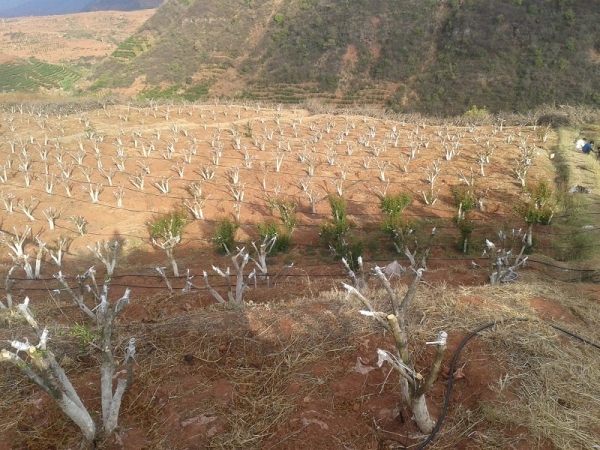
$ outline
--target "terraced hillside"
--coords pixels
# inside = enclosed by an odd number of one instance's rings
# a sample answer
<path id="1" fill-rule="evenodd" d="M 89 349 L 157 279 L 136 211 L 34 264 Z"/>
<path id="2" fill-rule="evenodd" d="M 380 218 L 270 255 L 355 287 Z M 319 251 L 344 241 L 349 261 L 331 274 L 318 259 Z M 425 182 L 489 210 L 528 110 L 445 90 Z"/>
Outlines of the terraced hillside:
<path id="1" fill-rule="evenodd" d="M 93 65 L 116 51 L 127 55 L 126 51 L 139 52 L 138 47 L 129 43 L 142 43 L 143 39 L 135 37 L 128 39 L 135 30 L 152 14 L 151 10 L 128 12 L 100 12 L 63 16 L 41 17 L 27 17 L 0 21 L 0 92 L 36 92 L 60 89 L 69 91 L 77 88 Z M 119 49 L 119 45 L 125 40 L 129 42 Z"/>
<path id="2" fill-rule="evenodd" d="M 32 92 L 37 91 L 41 88 L 46 90 L 50 90 L 71 87 L 82 75 L 74 70 L 63 65 L 48 64 L 33 58 L 29 60 L 18 60 L 0 64 L 0 92 Z"/>
<path id="3" fill-rule="evenodd" d="M 492 110 L 527 110 L 541 104 L 581 103 L 591 105 L 600 105 L 600 42 L 594 18 L 600 16 L 600 3 L 592 0 L 565 0 L 550 2 L 542 0 L 439 1 L 401 0 L 392 2 L 380 0 L 347 2 L 343 0 L 288 2 L 272 0 L 216 0 L 209 2 L 170 1 L 164 4 L 138 32 L 138 36 L 151 35 L 154 41 L 152 49 L 126 61 L 108 61 L 98 67 L 95 76 L 111 79 L 113 87 L 126 87 L 142 77 L 149 86 L 165 83 L 179 83 L 183 80 L 205 81 L 205 68 L 217 64 L 228 72 L 211 87 L 211 95 L 254 98 L 276 101 L 293 101 L 316 97 L 340 106 L 352 103 L 385 105 L 396 110 L 455 114 L 464 112 L 474 105 Z M 289 93 L 281 95 L 282 84 Z"/>

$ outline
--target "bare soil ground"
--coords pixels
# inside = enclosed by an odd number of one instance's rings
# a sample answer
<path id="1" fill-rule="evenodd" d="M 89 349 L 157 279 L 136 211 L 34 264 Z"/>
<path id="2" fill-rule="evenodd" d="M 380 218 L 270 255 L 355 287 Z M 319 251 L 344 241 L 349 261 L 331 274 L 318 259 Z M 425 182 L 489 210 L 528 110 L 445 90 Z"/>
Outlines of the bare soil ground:
<path id="1" fill-rule="evenodd" d="M 10 19 L 3 19 L 0 23 L 0 61 L 5 62 L 13 58 L 26 58 L 33 57 L 49 63 L 58 63 L 77 64 L 85 61 L 90 62 L 102 59 L 109 55 L 117 48 L 118 44 L 133 34 L 135 30 L 153 14 L 155 10 L 138 10 L 140 11 L 122 12 L 108 11 L 57 16 L 29 17 Z"/>
<path id="2" fill-rule="evenodd" d="M 524 272 L 517 283 L 497 288 L 486 287 L 487 273 L 459 256 L 456 247 L 458 234 L 450 219 L 456 214 L 451 188 L 460 184 L 459 173 L 485 193 L 481 209 L 473 212 L 479 244 L 499 231 L 525 226 L 513 207 L 525 197 L 512 172 L 521 145 L 536 146 L 530 180 L 553 176 L 548 153 L 557 138 L 546 129 L 523 127 L 461 127 L 360 116 L 312 115 L 306 111 L 218 103 L 210 105 L 117 105 L 71 113 L 48 113 L 35 107 L 7 110 L 2 114 L 0 157 L 8 178 L 0 186 L 3 202 L 12 201 L 13 213 L 3 209 L 1 227 L 8 239 L 29 227 L 50 249 L 61 235 L 73 239 L 61 269 L 70 280 L 94 264 L 102 280 L 104 268 L 86 247 L 98 241 L 120 239 L 125 246 L 112 282 L 111 298 L 119 298 L 126 287 L 132 287 L 132 302 L 118 321 L 116 345 L 121 348 L 132 335 L 138 342 L 136 382 L 125 397 L 118 435 L 101 444 L 107 448 L 147 449 L 242 448 L 405 448 L 423 440 L 398 397 L 396 376 L 376 363 L 376 349 L 392 343 L 338 291 L 345 274 L 318 239 L 319 227 L 331 217 L 327 201 L 317 202 L 314 214 L 306 192 L 321 198 L 342 192 L 356 235 L 368 243 L 364 254 L 369 267 L 397 259 L 379 229 L 382 218 L 377 193 L 409 192 L 414 198 L 406 213 L 421 233 L 437 225 L 439 234 L 412 319 L 416 360 L 421 368 L 434 356 L 422 344 L 445 328 L 451 335 L 444 371 L 430 396 L 430 405 L 436 416 L 441 410 L 451 354 L 465 334 L 487 321 L 517 316 L 552 320 L 597 341 L 598 299 L 595 285 L 572 285 L 541 278 L 537 272 Z M 551 423 L 539 428 L 531 417 L 535 398 L 555 398 L 555 392 L 532 392 L 527 382 L 555 359 L 548 348 L 567 347 L 565 359 L 584 373 L 596 357 L 589 348 L 581 348 L 539 325 L 519 329 L 489 335 L 469 346 L 463 357 L 444 430 L 430 448 L 580 448 L 584 439 L 598 438 L 598 407 L 592 394 L 596 381 L 585 387 L 577 374 L 572 393 L 552 418 L 577 422 L 571 435 L 556 437 Z M 216 304 L 201 282 L 202 271 L 229 265 L 229 259 L 219 256 L 212 241 L 216 221 L 238 216 L 241 226 L 235 239 L 242 245 L 257 237 L 256 223 L 277 218 L 268 203 L 275 197 L 297 201 L 298 224 L 290 251 L 269 260 L 274 272 L 293 260 L 294 268 L 274 287 L 258 286 L 247 291 L 245 309 Z M 39 280 L 26 280 L 21 267 L 12 272 L 14 301 L 30 296 L 35 315 L 50 327 L 56 351 L 91 411 L 99 411 L 97 354 L 72 328 L 86 321 L 53 278 L 58 269 L 45 254 Z M 73 448 L 78 438 L 77 429 L 13 367 L 3 366 L 0 373 L 1 400 L 0 448 Z M 204 220 L 193 220 L 184 230 L 183 243 L 174 250 L 180 266 L 195 277 L 192 293 L 181 294 L 186 279 L 169 276 L 177 294 L 169 294 L 154 267 L 169 265 L 164 252 L 151 246 L 147 230 L 148 220 L 193 201 L 193 183 L 201 189 Z M 31 334 L 13 311 L 2 311 L 2 339 L 20 339 Z M 479 176 L 478 151 L 495 150 Z M 52 207 L 61 213 L 53 231 L 44 217 Z M 84 234 L 79 234 L 71 217 L 81 216 L 87 223 Z M 444 147 L 456 143 L 460 153 L 447 161 Z M 1 280 L 14 263 L 2 253 Z M 371 294 L 384 310 L 385 298 L 373 283 Z M 427 180 L 436 163 L 440 169 L 432 189 Z M 24 248 L 35 259 L 36 243 L 29 239 Z M 222 294 L 225 288 L 218 276 L 210 281 Z M 434 205 L 427 205 L 423 195 L 438 197 Z M 31 205 L 32 221 L 22 213 Z M 394 283 L 402 291 L 405 278 Z"/>

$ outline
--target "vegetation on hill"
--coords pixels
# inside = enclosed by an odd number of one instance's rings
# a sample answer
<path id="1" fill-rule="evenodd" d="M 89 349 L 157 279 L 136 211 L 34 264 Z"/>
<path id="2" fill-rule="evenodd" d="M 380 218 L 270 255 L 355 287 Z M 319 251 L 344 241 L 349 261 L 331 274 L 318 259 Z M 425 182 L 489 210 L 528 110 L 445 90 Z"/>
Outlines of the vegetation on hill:
<path id="1" fill-rule="evenodd" d="M 48 89 L 61 89 L 70 90 L 81 75 L 75 71 L 63 65 L 57 65 L 45 63 L 34 58 L 27 60 L 17 60 L 5 63 L 0 65 L 0 92 L 34 92 L 41 88 Z"/>
<path id="2" fill-rule="evenodd" d="M 369 103 L 386 105 L 398 111 L 422 111 L 432 113 L 462 113 L 475 105 L 491 110 L 526 110 L 541 104 L 600 104 L 598 68 L 600 63 L 600 46 L 594 20 L 600 13 L 600 3 L 590 0 L 559 0 L 550 2 L 542 0 L 451 0 L 447 2 L 412 0 L 388 1 L 344 0 L 281 2 L 270 0 L 217 0 L 209 2 L 173 0 L 164 4 L 139 31 L 140 36 L 151 35 L 155 41 L 152 48 L 129 61 L 108 61 L 99 67 L 95 76 L 110 78 L 114 86 L 130 85 L 137 76 L 145 75 L 149 84 L 180 83 L 187 77 L 199 80 L 222 75 L 224 70 L 233 71 L 237 89 L 226 93 L 231 96 L 280 101 L 320 97 L 342 106 Z"/>
<path id="3" fill-rule="evenodd" d="M 133 36 L 120 43 L 116 50 L 112 53 L 112 57 L 118 60 L 123 60 L 125 61 L 130 60 L 141 54 L 142 52 L 147 51 L 150 46 L 148 39 L 143 37 L 137 36 Z"/>

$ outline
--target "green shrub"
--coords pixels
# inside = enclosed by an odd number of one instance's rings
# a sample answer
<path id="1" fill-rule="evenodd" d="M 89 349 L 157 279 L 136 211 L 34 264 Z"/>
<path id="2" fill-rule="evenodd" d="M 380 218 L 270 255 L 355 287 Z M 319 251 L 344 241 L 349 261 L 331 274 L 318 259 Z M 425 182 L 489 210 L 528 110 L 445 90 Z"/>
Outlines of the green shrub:
<path id="1" fill-rule="evenodd" d="M 453 197 L 456 203 L 457 207 L 459 207 L 462 212 L 466 212 L 470 210 L 474 207 L 476 202 L 476 198 L 472 188 L 463 185 L 454 186 L 451 190 Z"/>
<path id="2" fill-rule="evenodd" d="M 412 201 L 411 195 L 407 193 L 400 193 L 395 195 L 387 195 L 382 198 L 380 206 L 381 210 L 389 215 L 400 213 L 410 205 Z"/>
<path id="3" fill-rule="evenodd" d="M 275 209 L 279 212 L 287 234 L 292 234 L 297 224 L 297 219 L 295 215 L 296 207 L 297 206 L 294 200 L 271 199 L 269 202 L 272 210 Z"/>
<path id="4" fill-rule="evenodd" d="M 167 241 L 172 238 L 177 238 L 180 240 L 182 236 L 184 226 L 188 223 L 188 218 L 187 213 L 183 210 L 175 210 L 168 213 L 160 215 L 154 217 L 152 221 L 148 223 L 148 231 L 152 239 Z"/>
<path id="5" fill-rule="evenodd" d="M 570 235 L 555 246 L 556 254 L 556 259 L 563 261 L 583 261 L 594 257 L 597 253 L 598 243 L 598 239 L 593 232 L 585 231 L 581 231 L 574 234 Z"/>
<path id="6" fill-rule="evenodd" d="M 472 108 L 464 113 L 464 117 L 469 118 L 473 124 L 480 124 L 485 122 L 489 120 L 491 116 L 488 111 L 485 107 L 479 108 L 475 105 L 473 105 Z"/>
<path id="7" fill-rule="evenodd" d="M 73 328 L 69 333 L 70 337 L 80 339 L 80 352 L 84 353 L 90 350 L 90 348 L 100 337 L 100 335 L 91 331 L 87 325 L 81 325 L 76 323 Z"/>
<path id="8" fill-rule="evenodd" d="M 455 216 L 454 221 L 458 228 L 460 234 L 460 238 L 458 244 L 458 249 L 464 253 L 468 253 L 472 249 L 471 236 L 475 227 L 475 223 L 465 217 L 461 217 Z"/>
<path id="9" fill-rule="evenodd" d="M 216 224 L 213 240 L 216 244 L 219 252 L 226 255 L 231 252 L 235 245 L 235 235 L 239 227 L 239 223 L 229 220 L 231 219 L 226 218 Z"/>
<path id="10" fill-rule="evenodd" d="M 574 23 L 575 15 L 574 10 L 570 8 L 566 10 L 564 14 L 565 21 L 566 21 L 568 25 L 572 25 Z"/>
<path id="11" fill-rule="evenodd" d="M 387 195 L 381 199 L 380 208 L 386 215 L 381 226 L 383 232 L 389 236 L 396 250 L 402 253 L 401 249 L 404 247 L 406 238 L 411 232 L 412 228 L 412 223 L 404 218 L 402 212 L 412 203 L 412 197 L 407 192 L 394 195 Z"/>
<path id="12" fill-rule="evenodd" d="M 411 229 L 411 221 L 407 220 L 400 214 L 394 214 L 386 217 L 382 224 L 382 231 L 383 231 L 393 237 L 397 235 L 400 230 L 402 233 L 407 232 Z"/>
<path id="13" fill-rule="evenodd" d="M 552 200 L 553 192 L 547 180 L 543 179 L 536 184 L 530 184 L 526 187 L 526 191 L 529 196 L 529 200 L 516 207 L 516 210 L 523 215 L 527 223 L 538 223 L 546 225 L 549 225 L 554 214 L 555 206 Z"/>
<path id="14" fill-rule="evenodd" d="M 333 219 L 321 227 L 320 238 L 323 243 L 329 246 L 336 258 L 344 258 L 353 269 L 358 266 L 358 257 L 362 256 L 363 248 L 363 243 L 355 238 L 350 232 L 351 224 L 347 217 L 347 211 L 346 202 L 341 196 L 329 196 L 329 201 L 332 212 Z"/>
<path id="15" fill-rule="evenodd" d="M 274 221 L 268 221 L 257 224 L 258 234 L 262 243 L 265 239 L 269 239 L 276 237 L 275 243 L 271 251 L 272 254 L 287 251 L 291 245 L 291 235 L 281 230 L 279 225 Z"/>

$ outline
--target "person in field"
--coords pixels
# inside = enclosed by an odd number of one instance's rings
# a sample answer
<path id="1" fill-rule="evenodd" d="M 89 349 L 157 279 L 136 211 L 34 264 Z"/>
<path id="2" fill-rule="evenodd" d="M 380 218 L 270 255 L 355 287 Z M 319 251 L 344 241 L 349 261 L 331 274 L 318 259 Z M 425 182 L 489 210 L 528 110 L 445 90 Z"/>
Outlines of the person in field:
<path id="1" fill-rule="evenodd" d="M 593 145 L 594 143 L 593 139 L 592 141 L 586 143 L 581 149 L 583 153 L 588 154 L 593 153 L 594 149 Z"/>
<path id="2" fill-rule="evenodd" d="M 581 151 L 586 143 L 587 139 L 585 138 L 580 138 L 576 141 L 575 146 L 576 150 Z"/>

